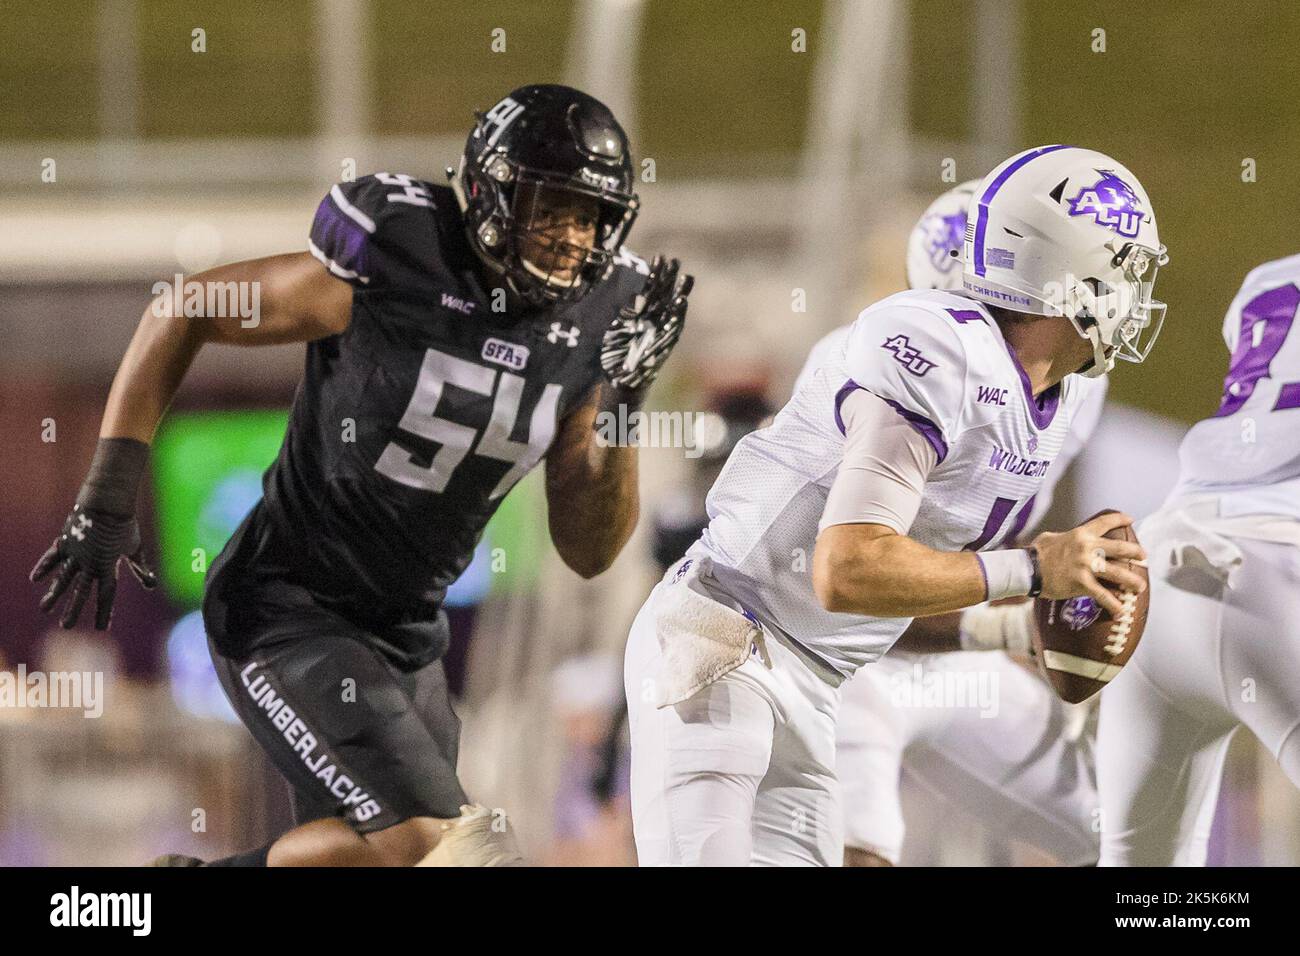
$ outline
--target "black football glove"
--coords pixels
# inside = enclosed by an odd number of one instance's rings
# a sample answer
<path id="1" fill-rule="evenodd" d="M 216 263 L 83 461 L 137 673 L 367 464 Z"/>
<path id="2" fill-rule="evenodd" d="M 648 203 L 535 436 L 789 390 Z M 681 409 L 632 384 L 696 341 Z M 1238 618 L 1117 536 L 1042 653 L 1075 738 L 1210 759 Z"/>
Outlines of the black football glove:
<path id="1" fill-rule="evenodd" d="M 646 285 L 629 306 L 624 307 L 604 335 L 601 354 L 601 364 L 607 379 L 618 388 L 635 391 L 649 387 L 682 333 L 687 307 L 687 298 L 693 285 L 693 275 L 679 276 L 680 260 L 655 257 Z"/>
<path id="2" fill-rule="evenodd" d="M 60 621 L 62 628 L 74 627 L 93 588 L 97 593 L 95 626 L 99 631 L 109 628 L 116 588 L 118 561 L 124 557 L 141 585 L 150 589 L 156 586 L 157 576 L 144 564 L 139 527 L 133 512 L 135 495 L 148 447 L 129 439 L 101 439 L 89 477 L 59 536 L 34 567 L 29 578 L 36 583 L 54 572 L 54 578 L 39 606 L 44 613 L 52 610 L 66 592 L 69 596 Z"/>

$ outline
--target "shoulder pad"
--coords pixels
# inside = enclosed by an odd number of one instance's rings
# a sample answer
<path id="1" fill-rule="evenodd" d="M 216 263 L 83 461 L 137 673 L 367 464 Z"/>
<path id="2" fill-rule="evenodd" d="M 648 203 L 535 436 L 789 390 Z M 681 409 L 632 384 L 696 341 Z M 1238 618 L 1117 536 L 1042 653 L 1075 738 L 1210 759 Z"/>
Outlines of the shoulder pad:
<path id="1" fill-rule="evenodd" d="M 435 186 L 404 174 L 379 173 L 335 185 L 321 201 L 311 227 L 308 249 L 332 273 L 359 288 L 369 289 L 413 284 L 438 263 L 438 234 L 434 218 Z"/>
<path id="2" fill-rule="evenodd" d="M 959 316 L 916 293 L 901 293 L 864 310 L 851 328 L 845 350 L 846 367 L 852 383 L 881 397 L 911 421 L 931 426 L 949 445 L 961 430 L 969 363 L 961 325 L 985 320 L 978 309 L 958 310 Z"/>

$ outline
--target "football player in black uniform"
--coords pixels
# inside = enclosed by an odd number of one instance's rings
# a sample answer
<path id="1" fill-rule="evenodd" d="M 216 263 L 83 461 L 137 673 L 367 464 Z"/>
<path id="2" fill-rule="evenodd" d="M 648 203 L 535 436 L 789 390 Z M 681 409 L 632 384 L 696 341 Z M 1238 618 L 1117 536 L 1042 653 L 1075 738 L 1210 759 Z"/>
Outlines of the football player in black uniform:
<path id="1" fill-rule="evenodd" d="M 181 379 L 202 345 L 308 342 L 305 369 L 279 456 L 264 476 L 264 494 L 208 571 L 203 612 L 217 674 L 244 723 L 292 785 L 298 826 L 264 849 L 225 861 L 233 865 L 364 865 L 501 861 L 511 856 L 502 820 L 471 806 L 454 773 L 460 725 L 450 706 L 440 658 L 449 640 L 442 596 L 468 563 L 485 525 L 509 489 L 544 457 L 551 538 L 566 564 L 587 578 L 608 568 L 636 526 L 638 508 L 636 448 L 598 443 L 592 426 L 598 411 L 637 406 L 681 333 L 691 282 L 674 260 L 648 265 L 622 248 L 639 207 L 627 136 L 605 105 L 570 87 L 535 85 L 515 90 L 478 119 L 448 187 L 385 172 L 332 187 L 311 226 L 309 251 L 232 264 L 191 277 L 190 282 L 259 283 L 259 321 L 147 310 L 113 382 L 91 470 L 58 539 L 33 570 L 33 580 L 55 575 L 40 606 L 49 611 L 66 595 L 62 624 L 70 628 L 97 587 L 96 627 L 108 627 L 120 557 L 148 587 L 155 579 L 143 562 L 134 506 L 151 439 Z"/>

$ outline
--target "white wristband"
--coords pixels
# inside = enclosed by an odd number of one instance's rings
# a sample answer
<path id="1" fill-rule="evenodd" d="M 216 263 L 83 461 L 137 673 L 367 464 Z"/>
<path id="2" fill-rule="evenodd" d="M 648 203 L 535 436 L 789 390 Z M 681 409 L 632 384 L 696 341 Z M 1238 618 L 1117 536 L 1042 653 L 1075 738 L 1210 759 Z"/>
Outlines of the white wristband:
<path id="1" fill-rule="evenodd" d="M 1033 578 L 1033 563 L 1027 549 L 1006 549 L 976 554 L 985 580 L 985 600 L 990 601 L 1008 597 L 1027 596 L 1031 590 Z"/>
<path id="2" fill-rule="evenodd" d="M 963 650 L 986 651 L 1004 650 L 1016 656 L 1029 657 L 1033 655 L 1032 645 L 1033 633 L 1033 603 L 1028 601 L 1015 604 L 994 605 L 982 604 L 965 609 L 961 615 L 959 630 L 960 643 Z"/>

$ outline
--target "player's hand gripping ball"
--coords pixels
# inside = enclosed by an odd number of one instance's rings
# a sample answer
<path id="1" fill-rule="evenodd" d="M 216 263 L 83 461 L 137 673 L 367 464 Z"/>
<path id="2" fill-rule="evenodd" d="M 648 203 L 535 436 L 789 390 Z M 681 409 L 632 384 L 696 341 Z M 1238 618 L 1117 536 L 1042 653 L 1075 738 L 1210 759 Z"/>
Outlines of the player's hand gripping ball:
<path id="1" fill-rule="evenodd" d="M 1131 657 L 1143 633 L 1149 609 L 1149 588 L 1136 593 L 1102 580 L 1101 584 L 1119 599 L 1122 610 L 1114 616 L 1090 596 L 1063 599 L 1036 598 L 1034 648 L 1047 679 L 1062 700 L 1078 704 L 1099 692 L 1122 668 Z M 1131 526 L 1121 526 L 1107 532 L 1103 537 L 1138 542 Z M 1144 562 L 1124 560 L 1122 564 L 1145 581 L 1150 580 Z"/>

